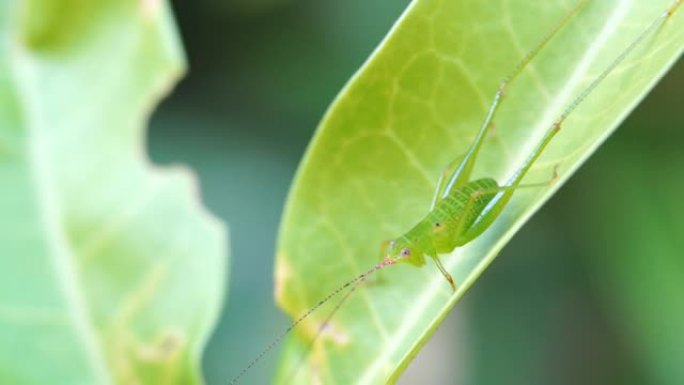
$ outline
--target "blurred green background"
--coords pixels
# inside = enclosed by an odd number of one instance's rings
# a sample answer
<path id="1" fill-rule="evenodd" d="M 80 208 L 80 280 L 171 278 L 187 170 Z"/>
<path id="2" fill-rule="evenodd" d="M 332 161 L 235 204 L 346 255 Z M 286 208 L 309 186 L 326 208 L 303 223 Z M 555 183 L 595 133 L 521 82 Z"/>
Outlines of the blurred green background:
<path id="1" fill-rule="evenodd" d="M 684 117 L 678 109 L 684 101 L 684 63 L 680 62 L 607 143 L 521 231 L 466 296 L 402 378 L 402 383 L 543 384 L 683 384 L 684 380 L 684 208 L 680 201 L 684 188 Z M 173 1 L 173 5 L 190 65 L 190 72 L 153 115 L 148 142 L 151 157 L 158 164 L 187 163 L 199 174 L 205 204 L 230 225 L 232 263 L 228 298 L 219 324 L 205 354 L 203 365 L 209 384 L 225 383 L 289 324 L 273 303 L 273 256 L 278 224 L 289 185 L 311 135 L 328 104 L 383 37 L 409 1 L 371 0 L 303 0 L 217 1 Z M 275 350 L 252 371 L 246 383 L 269 383 L 279 356 Z"/>

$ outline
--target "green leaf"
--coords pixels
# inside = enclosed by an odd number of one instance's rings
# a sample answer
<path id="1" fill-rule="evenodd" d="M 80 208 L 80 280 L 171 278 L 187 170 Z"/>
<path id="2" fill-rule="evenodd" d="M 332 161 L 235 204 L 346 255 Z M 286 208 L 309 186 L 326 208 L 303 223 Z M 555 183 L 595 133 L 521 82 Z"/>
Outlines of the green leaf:
<path id="1" fill-rule="evenodd" d="M 200 207 L 196 180 L 186 169 L 155 169 L 144 155 L 144 125 L 153 107 L 175 82 L 184 69 L 183 56 L 169 8 L 163 1 L 3 1 L 0 10 L 0 184 L 3 198 L 0 207 L 0 384 L 126 384 L 201 383 L 199 355 L 216 319 L 223 293 L 225 239 L 223 226 Z"/>
<path id="2" fill-rule="evenodd" d="M 378 260 L 381 241 L 401 235 L 426 214 L 441 168 L 463 154 L 481 124 L 500 81 L 513 70 L 516 63 L 575 6 L 566 2 L 500 2 L 415 0 L 362 69 L 350 81 L 327 112 L 302 163 L 286 209 L 277 257 L 277 300 L 290 316 L 296 317 L 347 280 L 372 267 Z M 375 281 L 360 288 L 336 315 L 311 349 L 307 346 L 331 308 L 317 312 L 301 325 L 288 341 L 278 378 L 282 383 L 371 384 L 394 382 L 454 305 L 517 230 L 559 186 L 559 182 L 552 187 L 518 192 L 496 223 L 478 239 L 442 259 L 461 287 L 455 294 L 431 262 L 421 270 L 405 264 L 385 269 Z M 495 132 L 486 140 L 473 177 L 490 176 L 504 183 L 571 101 L 670 4 L 667 0 L 649 2 L 591 1 L 552 41 L 509 88 L 495 121 Z M 609 135 L 681 53 L 684 46 L 684 11 L 680 9 L 656 34 L 651 35 L 574 112 L 524 181 L 529 183 L 548 180 L 554 166 L 558 165 L 563 183 Z"/>

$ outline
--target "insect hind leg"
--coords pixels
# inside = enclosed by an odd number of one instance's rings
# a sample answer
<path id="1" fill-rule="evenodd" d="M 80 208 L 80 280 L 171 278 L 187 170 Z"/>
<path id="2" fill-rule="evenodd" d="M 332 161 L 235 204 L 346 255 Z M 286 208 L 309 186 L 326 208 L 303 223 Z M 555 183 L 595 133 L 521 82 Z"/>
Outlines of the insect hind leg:
<path id="1" fill-rule="evenodd" d="M 545 35 L 535 48 L 528 52 L 524 58 L 517 64 L 512 72 L 501 81 L 489 109 L 484 121 L 477 134 L 472 144 L 461 161 L 456 165 L 454 161 L 444 170 L 450 174 L 448 178 L 443 174 L 440 178 L 431 206 L 432 209 L 436 204 L 440 200 L 448 196 L 452 190 L 466 184 L 469 180 L 478 154 L 484 140 L 493 126 L 493 120 L 509 85 L 513 82 L 556 34 L 587 4 L 587 0 L 583 0 L 578 3 L 552 30 Z"/>
<path id="2" fill-rule="evenodd" d="M 440 176 L 438 180 L 437 185 L 430 206 L 429 210 L 432 211 L 441 199 L 448 194 L 444 194 L 447 185 L 446 182 L 452 178 L 452 177 L 457 171 L 463 160 L 458 159 L 451 162 L 445 167 Z"/>
<path id="3" fill-rule="evenodd" d="M 474 239 L 487 229 L 491 224 L 499 215 L 509 200 L 515 190 L 522 189 L 547 187 L 555 183 L 559 177 L 558 169 L 560 165 L 556 164 L 553 169 L 552 175 L 547 181 L 535 183 L 523 184 L 509 184 L 484 190 L 480 190 L 471 195 L 467 204 L 466 213 L 474 204 L 480 196 L 488 194 L 497 194 L 482 211 L 468 228 L 461 229 L 464 238 L 466 242 Z"/>

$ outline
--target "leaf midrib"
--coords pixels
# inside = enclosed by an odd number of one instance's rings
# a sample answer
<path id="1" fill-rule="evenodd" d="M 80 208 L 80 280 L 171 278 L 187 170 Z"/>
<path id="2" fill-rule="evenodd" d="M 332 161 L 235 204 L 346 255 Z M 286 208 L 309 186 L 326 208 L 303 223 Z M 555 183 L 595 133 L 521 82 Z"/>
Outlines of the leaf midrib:
<path id="1" fill-rule="evenodd" d="M 81 343 L 86 360 L 90 363 L 92 371 L 99 384 L 110 384 L 113 377 L 103 353 L 102 342 L 98 337 L 86 306 L 85 292 L 77 273 L 76 258 L 70 246 L 63 228 L 60 224 L 61 210 L 51 184 L 50 162 L 42 155 L 49 151 L 40 133 L 41 122 L 35 118 L 40 115 L 35 112 L 34 100 L 32 90 L 36 88 L 31 75 L 31 63 L 22 47 L 15 45 L 8 56 L 12 72 L 16 75 L 15 89 L 17 94 L 26 131 L 28 168 L 35 193 L 36 204 L 38 208 L 40 224 L 48 252 L 52 261 L 59 288 L 65 300 L 67 317 L 72 321 L 70 324 Z"/>
<path id="2" fill-rule="evenodd" d="M 533 130 L 537 135 L 532 135 L 525 144 L 525 149 L 535 145 L 557 118 L 559 113 L 571 102 L 572 93 L 586 76 L 589 66 L 597 56 L 607 40 L 616 30 L 615 25 L 619 25 L 620 17 L 626 13 L 628 8 L 624 3 L 629 1 L 623 1 L 622 6 L 616 7 L 609 15 L 608 21 L 592 41 L 575 66 L 576 68 L 563 84 L 556 96 L 552 100 L 543 117 L 539 119 Z M 398 363 L 392 372 L 397 372 L 412 354 L 425 340 L 425 336 L 432 333 L 451 307 L 477 279 L 507 242 L 524 223 L 543 203 L 551 194 L 554 189 L 548 189 L 542 198 L 531 205 L 509 228 L 498 241 L 491 247 L 489 251 L 445 305 L 438 315 L 430 324 Z M 415 327 L 429 304 L 431 299 L 437 296 L 437 292 L 443 289 L 443 276 L 433 275 L 420 298 L 413 303 L 419 304 L 412 311 L 408 312 L 407 317 L 401 324 L 401 328 L 394 334 L 388 345 L 381 349 L 381 353 L 363 373 L 360 377 L 359 384 L 371 384 L 384 365 L 397 350 L 410 331 Z M 449 255 L 448 259 L 445 263 L 449 269 L 453 269 L 463 249 L 457 249 Z M 514 173 L 517 167 L 527 156 L 521 151 L 522 156 L 514 162 L 510 162 L 507 178 Z M 567 172 L 557 186 L 570 176 Z M 527 67 L 527 71 L 534 67 Z"/>

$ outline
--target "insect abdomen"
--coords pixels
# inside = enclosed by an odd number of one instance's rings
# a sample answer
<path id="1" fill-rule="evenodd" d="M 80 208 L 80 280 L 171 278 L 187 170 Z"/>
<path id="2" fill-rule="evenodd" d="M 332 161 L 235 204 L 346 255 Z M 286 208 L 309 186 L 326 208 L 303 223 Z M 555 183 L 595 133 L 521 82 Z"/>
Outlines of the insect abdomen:
<path id="1" fill-rule="evenodd" d="M 494 179 L 484 178 L 469 182 L 458 188 L 454 188 L 448 196 L 438 202 L 433 211 L 429 214 L 427 219 L 433 224 L 434 243 L 436 251 L 440 253 L 450 252 L 456 247 L 467 243 L 469 239 L 464 239 L 463 235 L 497 192 L 498 184 Z"/>

